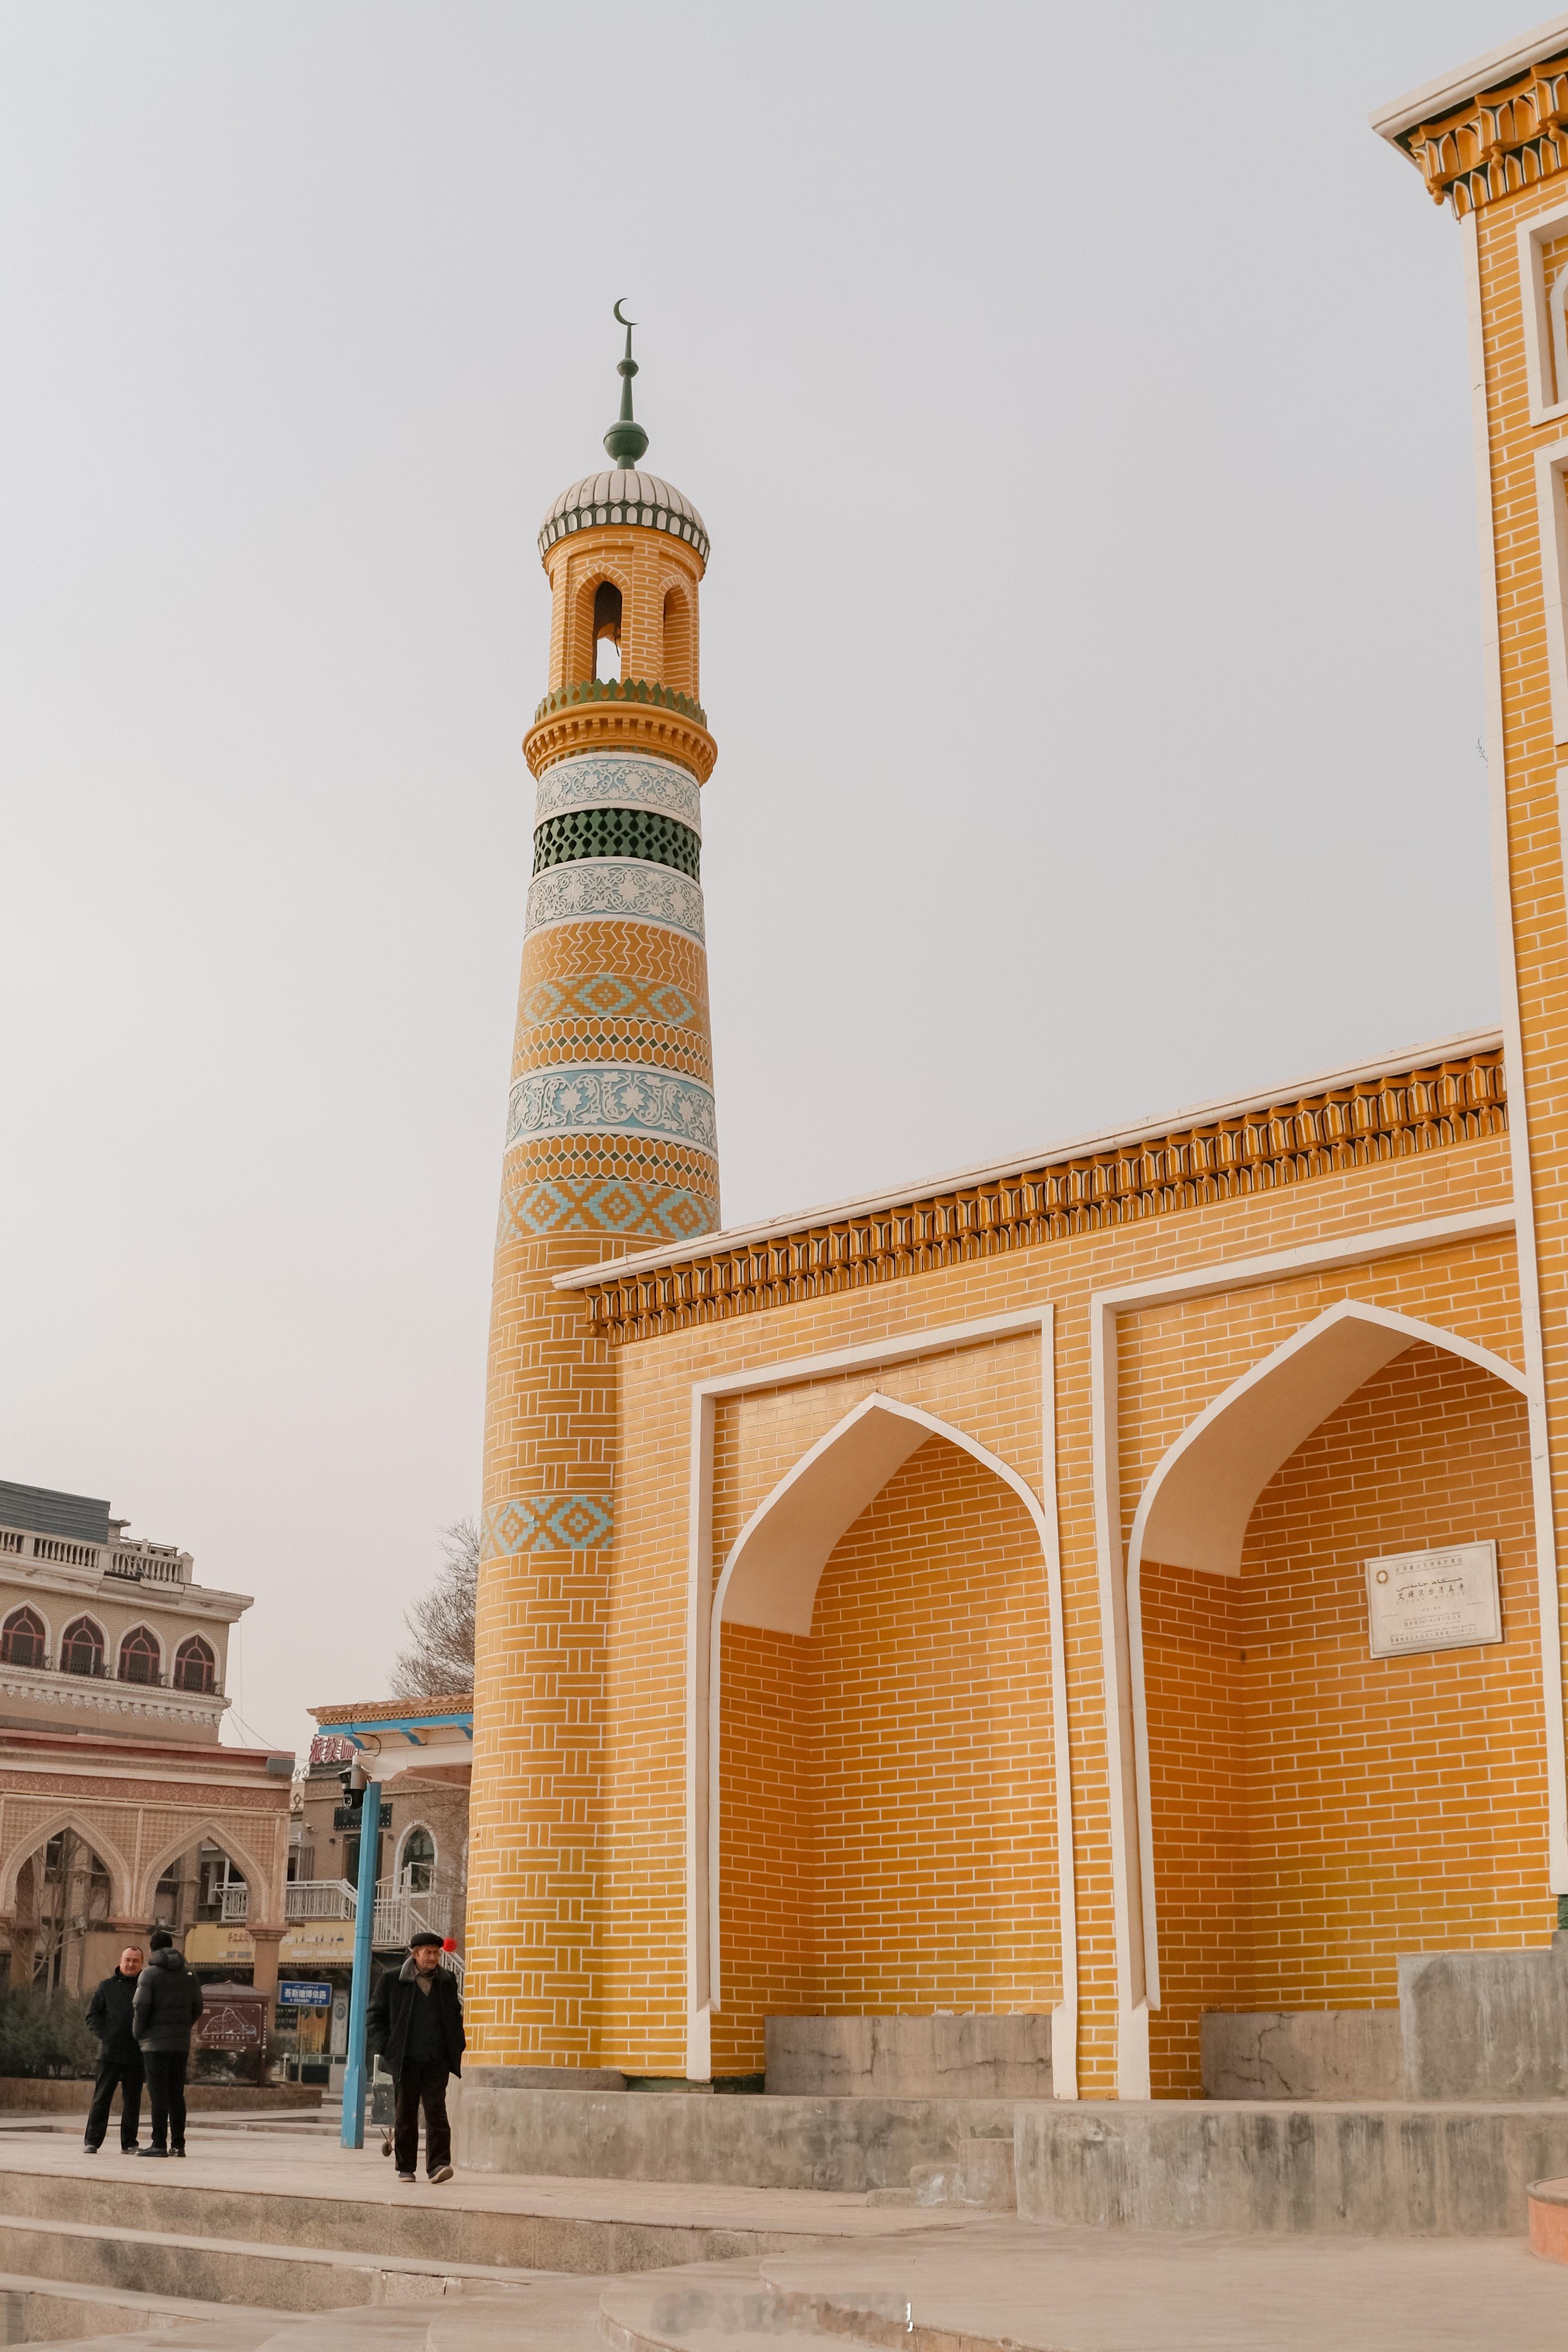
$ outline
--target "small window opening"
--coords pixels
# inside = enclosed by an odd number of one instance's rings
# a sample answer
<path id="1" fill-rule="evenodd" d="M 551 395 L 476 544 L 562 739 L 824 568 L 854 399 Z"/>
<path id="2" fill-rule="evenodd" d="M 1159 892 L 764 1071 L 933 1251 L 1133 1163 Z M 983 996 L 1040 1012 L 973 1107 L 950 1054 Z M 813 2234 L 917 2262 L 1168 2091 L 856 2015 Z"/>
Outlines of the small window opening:
<path id="1" fill-rule="evenodd" d="M 174 1675 L 174 1688 L 210 1696 L 216 1690 L 216 1658 L 211 1647 L 200 1636 L 191 1636 L 180 1644 L 176 1656 Z"/>
<path id="2" fill-rule="evenodd" d="M 47 1663 L 47 1644 L 42 1621 L 29 1609 L 23 1607 L 6 1619 L 0 1639 L 0 1655 L 6 1664 L 35 1669 L 42 1668 Z"/>
<path id="3" fill-rule="evenodd" d="M 593 625 L 594 631 L 595 678 L 619 681 L 621 675 L 622 593 L 613 583 L 606 581 L 599 583 L 595 595 Z"/>
<path id="4" fill-rule="evenodd" d="M 663 683 L 678 692 L 695 696 L 695 683 L 692 676 L 690 610 L 685 596 L 678 590 L 671 590 L 666 596 L 663 611 Z"/>
<path id="5" fill-rule="evenodd" d="M 76 1620 L 67 1630 L 61 1641 L 60 1666 L 68 1674 L 85 1676 L 97 1676 L 103 1673 L 104 1654 L 101 1635 L 89 1619 Z"/>
<path id="6" fill-rule="evenodd" d="M 139 1626 L 127 1634 L 121 1643 L 120 1655 L 120 1677 L 122 1681 L 151 1685 L 159 1681 L 160 1654 L 156 1639 L 145 1626 Z"/>

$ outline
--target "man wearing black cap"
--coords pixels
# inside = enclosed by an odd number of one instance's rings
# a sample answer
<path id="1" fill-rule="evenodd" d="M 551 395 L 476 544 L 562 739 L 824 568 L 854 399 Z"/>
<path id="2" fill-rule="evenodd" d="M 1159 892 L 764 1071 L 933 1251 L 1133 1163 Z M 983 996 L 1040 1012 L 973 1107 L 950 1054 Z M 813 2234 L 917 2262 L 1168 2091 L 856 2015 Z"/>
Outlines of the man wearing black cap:
<path id="1" fill-rule="evenodd" d="M 369 2004 L 367 2039 L 370 2053 L 383 2056 L 395 2082 L 394 2141 L 397 2179 L 412 2182 L 417 2178 L 419 2110 L 425 2108 L 427 2177 L 435 2184 L 452 2179 L 451 2138 L 445 2098 L 448 2078 L 458 2075 L 466 2040 L 456 1977 L 441 1966 L 442 1939 L 432 1931 L 421 1931 L 411 1937 L 409 1957 L 398 1970 L 383 1974 Z"/>

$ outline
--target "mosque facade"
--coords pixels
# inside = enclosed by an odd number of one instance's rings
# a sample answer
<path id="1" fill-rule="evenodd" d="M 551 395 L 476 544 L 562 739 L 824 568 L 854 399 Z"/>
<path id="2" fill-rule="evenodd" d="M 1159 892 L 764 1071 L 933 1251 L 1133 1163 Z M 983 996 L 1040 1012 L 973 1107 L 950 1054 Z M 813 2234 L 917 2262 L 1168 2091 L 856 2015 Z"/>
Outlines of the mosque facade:
<path id="1" fill-rule="evenodd" d="M 971 2051 L 1000 2050 L 1026 2020 L 1057 2098 L 1194 2097 L 1203 2089 L 1205 2018 L 1389 2017 L 1403 1955 L 1544 1948 L 1568 1892 L 1559 1497 L 1568 1484 L 1568 18 L 1376 119 L 1458 221 L 1471 325 L 1502 1025 L 944 1180 L 742 1229 L 721 1228 L 702 927 L 700 804 L 717 755 L 700 701 L 698 610 L 709 539 L 691 501 L 641 467 L 628 337 L 610 466 L 558 499 L 540 537 L 552 601 L 548 688 L 524 744 L 538 791 L 490 1341 L 468 1910 L 467 2003 L 476 2061 L 522 2084 L 756 2081 L 783 2021 L 962 2019 Z"/>

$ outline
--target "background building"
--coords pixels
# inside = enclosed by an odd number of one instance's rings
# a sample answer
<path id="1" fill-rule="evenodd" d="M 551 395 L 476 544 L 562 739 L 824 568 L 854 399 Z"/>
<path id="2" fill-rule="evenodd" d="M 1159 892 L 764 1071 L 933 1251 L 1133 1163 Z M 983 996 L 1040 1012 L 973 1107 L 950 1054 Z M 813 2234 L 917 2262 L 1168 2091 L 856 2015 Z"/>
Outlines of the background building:
<path id="1" fill-rule="evenodd" d="M 130 1537 L 101 1500 L 0 1481 L 0 1937 L 9 1978 L 74 1990 L 106 1972 L 129 1936 L 142 1939 L 155 1923 L 187 1937 L 222 1884 L 246 1886 L 260 1925 L 251 1960 L 260 1982 L 275 1978 L 286 1862 L 290 1757 L 219 1745 L 229 1628 L 251 1604 L 248 1597 L 195 1584 L 189 1553 Z"/>

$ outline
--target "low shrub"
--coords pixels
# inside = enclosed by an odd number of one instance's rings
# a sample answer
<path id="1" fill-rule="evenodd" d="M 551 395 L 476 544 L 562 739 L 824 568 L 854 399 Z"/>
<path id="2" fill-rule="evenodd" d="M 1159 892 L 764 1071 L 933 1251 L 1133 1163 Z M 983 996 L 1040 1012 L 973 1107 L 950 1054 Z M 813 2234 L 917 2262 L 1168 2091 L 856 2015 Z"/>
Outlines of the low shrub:
<path id="1" fill-rule="evenodd" d="M 31 2077 L 89 2077 L 96 2072 L 100 2045 L 85 2025 L 85 1998 L 72 1994 L 44 1994 L 28 1986 L 0 1985 L 0 2075 Z"/>

